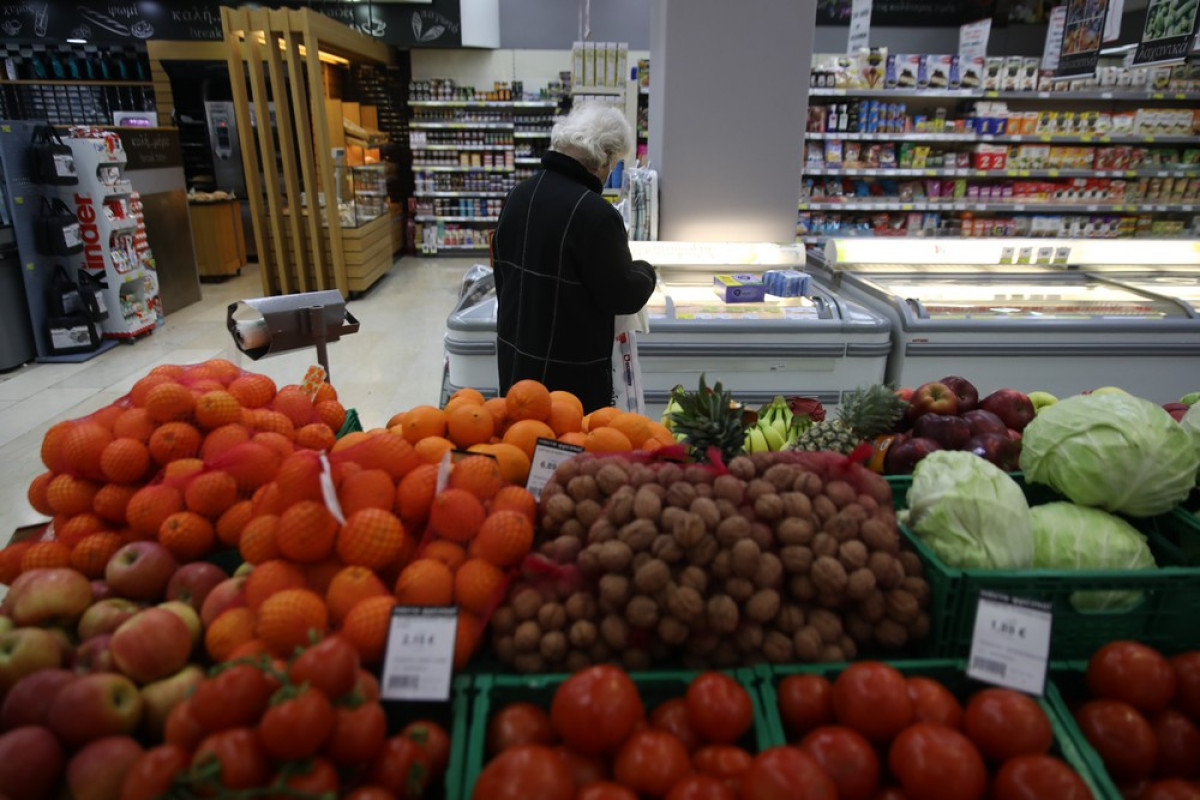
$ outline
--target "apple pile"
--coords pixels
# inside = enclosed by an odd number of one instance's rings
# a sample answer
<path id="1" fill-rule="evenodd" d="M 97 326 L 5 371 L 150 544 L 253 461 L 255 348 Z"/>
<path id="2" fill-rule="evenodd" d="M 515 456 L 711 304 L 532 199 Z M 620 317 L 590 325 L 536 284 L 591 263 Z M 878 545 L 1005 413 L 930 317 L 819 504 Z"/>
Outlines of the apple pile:
<path id="1" fill-rule="evenodd" d="M 900 424 L 903 429 L 895 434 L 884 456 L 884 474 L 911 474 L 917 462 L 935 450 L 963 450 L 972 452 L 1007 471 L 1017 469 L 1023 430 L 1036 414 L 1035 403 L 1029 395 L 1012 388 L 1002 388 L 980 399 L 977 388 L 963 377 L 947 376 L 938 381 L 924 383 L 915 389 L 903 387 L 896 392 L 911 405 Z"/>

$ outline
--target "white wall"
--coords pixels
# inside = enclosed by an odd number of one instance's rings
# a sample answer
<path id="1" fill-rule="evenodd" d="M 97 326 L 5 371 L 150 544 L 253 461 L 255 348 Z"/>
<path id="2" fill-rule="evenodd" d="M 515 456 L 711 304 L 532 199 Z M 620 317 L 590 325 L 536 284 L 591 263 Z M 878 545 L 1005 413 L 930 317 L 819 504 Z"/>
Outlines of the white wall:
<path id="1" fill-rule="evenodd" d="M 566 49 L 438 50 L 413 50 L 411 54 L 413 79 L 451 78 L 461 85 L 471 85 L 481 89 L 489 87 L 496 81 L 523 80 L 527 92 L 543 88 L 551 81 L 560 80 L 559 72 L 571 70 L 571 52 L 568 41 Z M 629 64 L 633 67 L 639 58 L 649 58 L 649 51 L 630 51 Z"/>

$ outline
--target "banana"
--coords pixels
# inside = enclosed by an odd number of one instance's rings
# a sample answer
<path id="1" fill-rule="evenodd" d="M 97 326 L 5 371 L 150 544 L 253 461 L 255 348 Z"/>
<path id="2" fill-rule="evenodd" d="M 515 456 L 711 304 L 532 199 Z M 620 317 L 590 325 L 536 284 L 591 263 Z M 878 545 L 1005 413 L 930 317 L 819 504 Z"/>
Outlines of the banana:
<path id="1" fill-rule="evenodd" d="M 768 451 L 777 451 L 783 448 L 785 442 L 784 438 L 780 435 L 774 425 L 760 422 L 756 428 L 760 432 L 766 443 Z"/>
<path id="2" fill-rule="evenodd" d="M 754 426 L 750 430 L 749 434 L 750 438 L 750 443 L 749 452 L 767 452 L 769 448 L 762 431 L 758 426 Z"/>
<path id="3" fill-rule="evenodd" d="M 782 443 L 780 449 L 787 444 L 789 439 L 788 426 L 781 415 L 776 417 L 770 426 L 772 430 Z"/>

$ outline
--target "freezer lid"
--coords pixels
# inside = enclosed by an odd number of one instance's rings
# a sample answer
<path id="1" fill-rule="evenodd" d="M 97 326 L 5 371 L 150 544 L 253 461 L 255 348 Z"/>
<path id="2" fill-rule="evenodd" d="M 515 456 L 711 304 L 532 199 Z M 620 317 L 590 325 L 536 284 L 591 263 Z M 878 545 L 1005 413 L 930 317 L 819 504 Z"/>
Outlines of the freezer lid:
<path id="1" fill-rule="evenodd" d="M 1104 274 L 1102 278 L 1140 291 L 1184 301 L 1195 310 L 1200 308 L 1200 272 L 1172 272 Z"/>
<path id="2" fill-rule="evenodd" d="M 810 297 L 776 297 L 769 294 L 762 303 L 726 303 L 715 294 L 709 274 L 705 282 L 661 282 L 647 304 L 651 332 L 685 332 L 757 333 L 789 331 L 875 333 L 886 333 L 891 329 L 888 320 L 859 304 L 833 293 L 826 286 L 813 282 Z"/>
<path id="3" fill-rule="evenodd" d="M 470 332 L 489 332 L 494 333 L 496 328 L 496 298 L 494 292 L 473 305 L 453 311 L 447 318 L 447 329 L 451 331 Z"/>

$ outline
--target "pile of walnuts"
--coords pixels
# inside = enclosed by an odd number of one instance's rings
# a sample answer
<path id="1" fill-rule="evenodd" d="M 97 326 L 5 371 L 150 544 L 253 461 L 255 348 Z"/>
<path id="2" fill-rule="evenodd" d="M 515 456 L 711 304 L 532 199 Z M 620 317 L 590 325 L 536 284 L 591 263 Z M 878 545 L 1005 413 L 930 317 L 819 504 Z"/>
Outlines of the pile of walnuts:
<path id="1" fill-rule="evenodd" d="M 593 663 L 617 660 L 633 671 L 679 655 L 688 668 L 729 667 L 767 661 L 777 663 L 851 660 L 866 644 L 893 650 L 928 634 L 930 590 L 916 553 L 902 550 L 889 486 L 882 478 L 829 453 L 772 452 L 734 458 L 725 473 L 706 465 L 632 461 L 623 456 L 582 456 L 563 463 L 542 493 L 538 548 L 544 567 L 516 582 L 491 621 L 496 655 L 519 671 L 575 670 Z"/>

